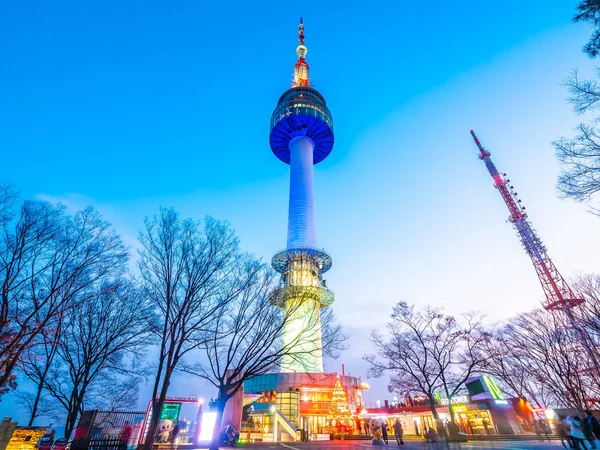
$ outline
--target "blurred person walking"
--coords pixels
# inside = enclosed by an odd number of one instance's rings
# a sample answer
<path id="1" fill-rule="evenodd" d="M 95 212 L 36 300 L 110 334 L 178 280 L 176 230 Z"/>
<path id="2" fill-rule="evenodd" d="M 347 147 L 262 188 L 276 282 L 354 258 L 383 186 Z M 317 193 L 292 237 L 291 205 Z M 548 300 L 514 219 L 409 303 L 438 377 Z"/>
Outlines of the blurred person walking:
<path id="1" fill-rule="evenodd" d="M 595 442 L 594 421 L 600 428 L 600 424 L 598 424 L 598 420 L 592 415 L 591 411 L 587 410 L 585 416 L 582 421 L 582 426 L 585 437 L 590 444 L 592 449 L 596 449 L 597 447 Z"/>
<path id="2" fill-rule="evenodd" d="M 572 437 L 572 442 L 575 448 L 581 450 L 589 450 L 585 443 L 585 436 L 583 430 L 583 425 L 581 420 L 579 416 L 575 414 L 568 416 L 566 421 L 570 426 L 570 433 Z"/>
<path id="3" fill-rule="evenodd" d="M 396 420 L 393 427 L 394 429 L 395 436 L 398 446 L 404 445 L 403 437 L 403 433 L 404 431 L 402 425 L 399 420 L 400 419 L 396 419 Z"/>

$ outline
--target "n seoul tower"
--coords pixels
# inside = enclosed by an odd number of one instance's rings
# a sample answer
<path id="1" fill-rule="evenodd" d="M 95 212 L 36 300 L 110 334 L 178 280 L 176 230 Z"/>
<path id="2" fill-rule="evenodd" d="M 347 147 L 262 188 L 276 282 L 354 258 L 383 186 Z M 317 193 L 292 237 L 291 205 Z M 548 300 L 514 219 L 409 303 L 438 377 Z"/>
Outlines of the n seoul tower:
<path id="1" fill-rule="evenodd" d="M 285 310 L 292 311 L 290 320 L 283 331 L 282 345 L 293 348 L 291 355 L 282 357 L 281 372 L 323 372 L 320 308 L 331 305 L 335 296 L 327 288 L 322 276 L 332 265 L 331 257 L 324 251 L 317 249 L 315 219 L 313 166 L 322 161 L 330 154 L 334 143 L 333 120 L 324 98 L 318 91 L 310 86 L 309 67 L 306 61 L 307 48 L 304 44 L 304 24 L 300 18 L 297 52 L 298 59 L 294 68 L 294 80 L 291 88 L 284 92 L 272 114 L 270 128 L 270 146 L 276 157 L 290 166 L 290 188 L 287 239 L 287 247 L 272 258 L 272 267 L 282 275 L 282 286 L 271 294 L 270 301 Z"/>

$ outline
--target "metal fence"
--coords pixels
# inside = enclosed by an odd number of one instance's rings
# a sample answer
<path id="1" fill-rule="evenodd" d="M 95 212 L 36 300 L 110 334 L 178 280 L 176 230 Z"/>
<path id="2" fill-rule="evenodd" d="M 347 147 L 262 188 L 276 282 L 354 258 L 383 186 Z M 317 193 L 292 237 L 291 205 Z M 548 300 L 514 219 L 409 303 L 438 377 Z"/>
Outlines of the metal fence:
<path id="1" fill-rule="evenodd" d="M 75 438 L 71 445 L 71 450 L 126 450 L 128 446 L 133 442 L 137 443 L 139 438 L 146 413 L 137 411 L 113 411 L 91 410 L 83 413 L 76 431 Z"/>

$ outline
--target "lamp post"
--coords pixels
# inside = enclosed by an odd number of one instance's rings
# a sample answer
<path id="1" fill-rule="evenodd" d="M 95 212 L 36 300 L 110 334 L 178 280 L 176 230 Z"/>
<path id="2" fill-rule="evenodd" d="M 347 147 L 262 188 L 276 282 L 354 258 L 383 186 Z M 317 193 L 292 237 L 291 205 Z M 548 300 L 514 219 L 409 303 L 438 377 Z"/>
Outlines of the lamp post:
<path id="1" fill-rule="evenodd" d="M 277 414 L 276 407 L 274 404 L 270 409 L 273 415 L 273 422 L 274 420 L 273 429 L 273 442 L 277 442 Z"/>
<path id="2" fill-rule="evenodd" d="M 193 440 L 194 445 L 198 445 L 201 431 L 201 418 L 203 402 L 203 399 L 198 399 L 197 403 L 198 407 L 197 411 L 195 427 L 194 431 Z"/>

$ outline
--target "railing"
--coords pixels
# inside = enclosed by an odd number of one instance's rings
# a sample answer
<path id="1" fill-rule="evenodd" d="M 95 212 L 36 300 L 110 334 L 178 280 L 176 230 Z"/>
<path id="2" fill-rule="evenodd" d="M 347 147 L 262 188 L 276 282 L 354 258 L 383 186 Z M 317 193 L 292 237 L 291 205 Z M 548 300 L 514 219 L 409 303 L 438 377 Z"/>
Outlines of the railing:
<path id="1" fill-rule="evenodd" d="M 127 440 L 116 438 L 102 438 L 100 439 L 91 439 L 88 446 L 88 450 L 127 450 Z"/>

